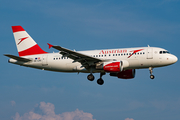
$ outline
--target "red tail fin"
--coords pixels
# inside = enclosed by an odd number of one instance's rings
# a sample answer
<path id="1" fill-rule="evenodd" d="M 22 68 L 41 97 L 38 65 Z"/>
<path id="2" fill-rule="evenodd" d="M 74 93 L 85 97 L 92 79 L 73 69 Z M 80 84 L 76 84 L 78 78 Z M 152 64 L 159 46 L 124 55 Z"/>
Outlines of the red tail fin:
<path id="1" fill-rule="evenodd" d="M 16 43 L 17 48 L 18 50 L 19 56 L 35 55 L 36 54 L 44 54 L 48 52 L 43 51 L 39 46 L 31 37 L 21 26 L 12 26 L 12 29 Z"/>

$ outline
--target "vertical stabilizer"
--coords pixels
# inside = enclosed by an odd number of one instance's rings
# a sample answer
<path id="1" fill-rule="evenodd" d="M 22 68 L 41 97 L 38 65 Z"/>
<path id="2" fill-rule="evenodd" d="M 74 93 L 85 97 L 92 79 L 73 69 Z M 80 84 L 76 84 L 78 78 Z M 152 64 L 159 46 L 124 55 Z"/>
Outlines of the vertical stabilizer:
<path id="1" fill-rule="evenodd" d="M 44 54 L 48 52 L 43 51 L 39 46 L 31 37 L 21 26 L 12 26 L 12 29 L 16 44 L 19 55 L 20 56 L 34 55 L 37 54 Z"/>

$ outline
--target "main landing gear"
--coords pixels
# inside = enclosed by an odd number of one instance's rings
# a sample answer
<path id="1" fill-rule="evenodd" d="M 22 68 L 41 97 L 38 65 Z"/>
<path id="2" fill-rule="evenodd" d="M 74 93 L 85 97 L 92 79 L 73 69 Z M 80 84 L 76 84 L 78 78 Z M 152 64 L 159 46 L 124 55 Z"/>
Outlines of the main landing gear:
<path id="1" fill-rule="evenodd" d="M 150 75 L 151 73 L 150 78 L 152 79 L 156 78 L 154 77 L 156 76 L 152 75 L 153 71 L 153 68 L 151 67 L 149 67 Z"/>
<path id="2" fill-rule="evenodd" d="M 88 75 L 87 78 L 88 80 L 93 81 L 95 77 L 94 76 L 92 73 Z"/>
<path id="3" fill-rule="evenodd" d="M 104 83 L 104 79 L 103 81 L 102 76 L 106 74 L 107 73 L 100 73 L 100 77 L 97 81 L 97 82 L 99 85 L 103 85 Z"/>
<path id="4" fill-rule="evenodd" d="M 105 73 L 100 73 L 100 77 L 97 81 L 97 82 L 99 85 L 103 85 L 104 84 L 104 80 L 102 78 L 103 75 L 105 75 Z M 95 77 L 94 77 L 92 73 L 88 75 L 87 78 L 88 80 L 93 81 Z"/>

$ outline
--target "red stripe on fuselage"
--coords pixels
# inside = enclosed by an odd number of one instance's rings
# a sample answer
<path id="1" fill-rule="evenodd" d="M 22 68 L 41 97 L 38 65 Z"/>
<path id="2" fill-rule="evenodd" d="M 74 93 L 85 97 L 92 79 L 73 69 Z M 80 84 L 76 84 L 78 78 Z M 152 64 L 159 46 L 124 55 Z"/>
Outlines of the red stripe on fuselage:
<path id="1" fill-rule="evenodd" d="M 43 54 L 48 53 L 44 51 L 37 45 L 39 44 L 36 44 L 36 45 L 30 48 L 20 52 L 18 52 L 19 54 L 19 56 L 25 56 L 30 55 Z"/>
<path id="2" fill-rule="evenodd" d="M 12 26 L 12 29 L 13 33 L 22 31 L 26 31 L 20 26 Z"/>
<path id="3" fill-rule="evenodd" d="M 138 52 L 143 50 L 144 49 L 140 49 L 138 50 L 134 50 L 129 52 L 134 52 L 127 58 L 129 58 L 134 54 Z"/>

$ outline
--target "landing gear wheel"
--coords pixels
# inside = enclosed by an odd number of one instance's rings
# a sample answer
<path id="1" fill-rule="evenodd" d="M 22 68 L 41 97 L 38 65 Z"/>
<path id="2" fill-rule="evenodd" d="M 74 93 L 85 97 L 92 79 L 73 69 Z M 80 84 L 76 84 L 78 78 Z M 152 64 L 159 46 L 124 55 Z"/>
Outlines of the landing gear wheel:
<path id="1" fill-rule="evenodd" d="M 97 82 L 99 85 L 103 85 L 104 83 L 103 79 L 101 78 L 97 80 Z"/>
<path id="2" fill-rule="evenodd" d="M 153 79 L 156 77 L 154 75 L 150 75 L 150 78 Z"/>
<path id="3" fill-rule="evenodd" d="M 96 78 L 91 74 L 89 74 L 87 77 L 88 80 L 92 81 Z"/>
<path id="4" fill-rule="evenodd" d="M 150 78 L 152 79 L 156 78 L 154 77 L 156 76 L 152 75 L 153 71 L 153 68 L 151 67 L 149 67 L 150 75 L 151 73 Z"/>

